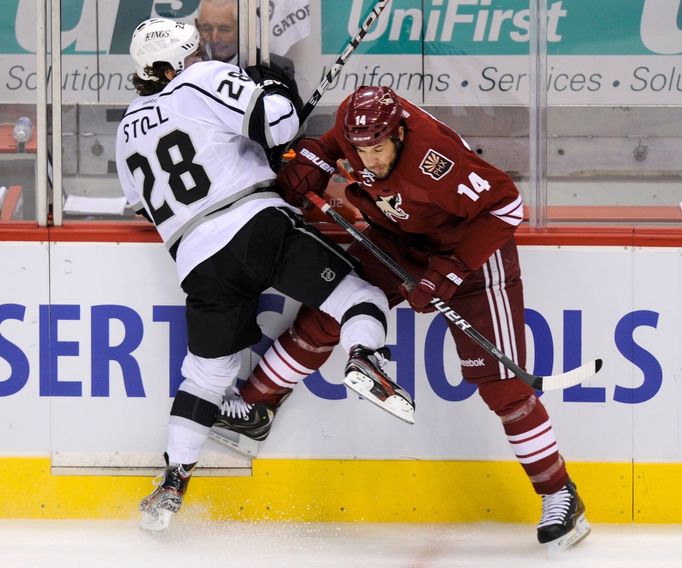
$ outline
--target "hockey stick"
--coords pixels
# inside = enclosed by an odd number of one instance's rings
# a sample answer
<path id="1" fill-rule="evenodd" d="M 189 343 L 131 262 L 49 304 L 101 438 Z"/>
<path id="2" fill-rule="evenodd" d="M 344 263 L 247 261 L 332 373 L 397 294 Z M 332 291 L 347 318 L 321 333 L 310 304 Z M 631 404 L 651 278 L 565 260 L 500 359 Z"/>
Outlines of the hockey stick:
<path id="1" fill-rule="evenodd" d="M 380 15 L 390 0 L 378 0 L 372 10 L 367 16 L 354 37 L 352 37 L 341 54 L 323 78 L 321 82 L 299 114 L 299 121 L 301 125 L 303 124 L 318 103 L 324 93 L 340 72 L 342 68 L 368 32 L 371 26 Z"/>
<path id="2" fill-rule="evenodd" d="M 314 109 L 329 86 L 339 74 L 341 70 L 355 50 L 364 38 L 373 24 L 390 1 L 391 0 L 378 0 L 361 25 L 357 33 L 351 38 L 342 52 L 313 93 L 310 99 L 305 104 L 299 114 L 299 129 L 295 136 L 286 144 L 274 149 L 274 154 L 270 156 L 271 167 L 276 171 L 279 169 L 279 164 L 283 155 L 290 151 L 293 144 L 303 134 L 303 125 Z"/>
<path id="3" fill-rule="evenodd" d="M 499 350 L 442 300 L 434 296 L 430 302 L 446 319 L 453 323 L 482 348 L 523 381 L 535 389 L 545 391 L 564 389 L 578 384 L 597 373 L 602 368 L 602 360 L 598 359 L 567 372 L 549 376 L 538 376 L 528 373 L 507 356 Z M 330 217 L 354 238 L 364 246 L 381 262 L 405 282 L 412 285 L 416 284 L 416 280 L 391 258 L 336 211 L 321 197 L 312 191 L 308 191 L 305 196 L 309 201 Z"/>

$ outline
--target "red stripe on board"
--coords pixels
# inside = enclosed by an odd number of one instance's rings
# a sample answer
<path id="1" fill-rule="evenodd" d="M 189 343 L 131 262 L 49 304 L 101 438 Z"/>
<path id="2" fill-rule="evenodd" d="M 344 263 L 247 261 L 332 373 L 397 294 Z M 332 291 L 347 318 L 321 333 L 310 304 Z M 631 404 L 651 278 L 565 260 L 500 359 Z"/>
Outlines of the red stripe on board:
<path id="1" fill-rule="evenodd" d="M 84 221 L 72 222 L 66 221 L 62 227 L 50 227 L 50 240 L 56 242 L 162 242 L 154 226 L 146 221 L 130 221 L 116 222 Z"/>
<path id="2" fill-rule="evenodd" d="M 524 223 L 516 232 L 517 241 L 520 245 L 581 246 L 629 246 L 652 247 L 682 247 L 682 224 L 677 227 L 657 227 L 571 226 L 553 227 L 541 230 L 531 228 Z M 0 222 L 0 241 L 101 242 L 162 242 L 154 227 L 146 221 L 101 222 L 97 221 L 66 221 L 63 227 L 39 228 L 35 222 L 19 221 Z M 335 223 L 315 223 L 318 229 L 338 243 L 350 243 L 353 238 Z M 358 228 L 364 227 L 365 223 L 357 223 Z"/>
<path id="3" fill-rule="evenodd" d="M 35 222 L 16 221 L 0 222 L 0 241 L 19 242 L 29 241 L 38 242 L 49 241 L 49 229 L 45 227 L 38 227 Z"/>

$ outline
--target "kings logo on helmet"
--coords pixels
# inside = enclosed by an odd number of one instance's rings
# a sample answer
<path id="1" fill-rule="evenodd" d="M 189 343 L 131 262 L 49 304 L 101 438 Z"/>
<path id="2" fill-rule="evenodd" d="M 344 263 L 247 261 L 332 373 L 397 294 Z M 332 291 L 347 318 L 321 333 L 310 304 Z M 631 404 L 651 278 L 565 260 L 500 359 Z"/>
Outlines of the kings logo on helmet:
<path id="1" fill-rule="evenodd" d="M 167 29 L 163 31 L 155 31 L 147 33 L 145 37 L 145 41 L 149 41 L 149 40 L 161 38 L 165 38 L 169 37 L 170 33 Z"/>

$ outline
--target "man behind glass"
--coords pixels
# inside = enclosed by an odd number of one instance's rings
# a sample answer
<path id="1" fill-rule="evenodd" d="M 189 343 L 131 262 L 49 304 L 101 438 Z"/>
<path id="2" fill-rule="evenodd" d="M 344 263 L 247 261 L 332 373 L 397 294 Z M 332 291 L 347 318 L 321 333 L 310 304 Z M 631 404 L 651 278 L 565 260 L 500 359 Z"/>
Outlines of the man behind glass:
<path id="1" fill-rule="evenodd" d="M 212 59 L 234 64 L 237 64 L 238 46 L 239 40 L 238 9 L 237 0 L 201 0 L 195 20 L 195 25 L 203 39 L 210 44 Z M 282 69 L 289 77 L 294 78 L 294 64 L 292 60 L 275 54 L 270 54 L 271 62 Z"/>
<path id="2" fill-rule="evenodd" d="M 202 38 L 209 43 L 213 59 L 234 64 L 238 51 L 238 13 L 237 0 L 201 0 L 195 23 Z"/>

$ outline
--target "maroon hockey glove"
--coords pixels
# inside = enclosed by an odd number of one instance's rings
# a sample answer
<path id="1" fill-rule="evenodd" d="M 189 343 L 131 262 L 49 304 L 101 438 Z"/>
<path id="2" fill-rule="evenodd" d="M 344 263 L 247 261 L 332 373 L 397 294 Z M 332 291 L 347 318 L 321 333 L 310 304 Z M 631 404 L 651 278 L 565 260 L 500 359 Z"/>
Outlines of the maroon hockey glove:
<path id="1" fill-rule="evenodd" d="M 295 146 L 296 155 L 294 159 L 283 164 L 278 173 L 277 180 L 282 192 L 282 196 L 289 203 L 299 207 L 305 204 L 305 192 L 312 191 L 320 196 L 324 194 L 328 183 L 336 168 L 327 157 L 323 146 L 318 140 L 311 138 L 303 138 Z"/>
<path id="2" fill-rule="evenodd" d="M 408 291 L 404 284 L 400 286 L 400 291 L 415 311 L 422 313 L 427 313 L 436 310 L 431 303 L 432 298 L 437 297 L 446 302 L 451 299 L 462 282 L 462 278 L 453 271 L 454 265 L 454 257 L 432 256 L 430 260 L 429 266 L 415 287 Z"/>

